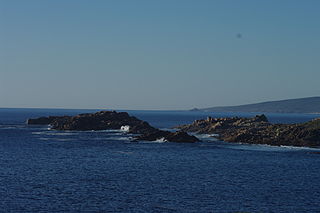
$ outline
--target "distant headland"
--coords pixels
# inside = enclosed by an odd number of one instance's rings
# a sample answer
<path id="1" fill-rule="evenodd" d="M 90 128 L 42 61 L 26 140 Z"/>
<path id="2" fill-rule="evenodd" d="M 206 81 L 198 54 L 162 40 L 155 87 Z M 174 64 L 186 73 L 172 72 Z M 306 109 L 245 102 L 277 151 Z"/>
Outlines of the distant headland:
<path id="1" fill-rule="evenodd" d="M 308 98 L 288 99 L 287 100 L 271 101 L 258 103 L 234 106 L 222 106 L 206 108 L 201 109 L 195 108 L 190 111 L 195 111 L 218 112 L 252 112 L 275 113 L 320 113 L 320 97 L 306 97 Z"/>

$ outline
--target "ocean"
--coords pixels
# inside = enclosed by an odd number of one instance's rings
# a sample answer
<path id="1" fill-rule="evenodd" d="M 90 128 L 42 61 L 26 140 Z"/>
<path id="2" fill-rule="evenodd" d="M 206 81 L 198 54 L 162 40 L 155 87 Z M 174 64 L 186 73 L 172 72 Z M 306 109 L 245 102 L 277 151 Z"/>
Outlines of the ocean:
<path id="1" fill-rule="evenodd" d="M 98 110 L 29 109 L 0 109 L 0 212 L 21 212 L 25 213 L 48 212 L 205 212 L 320 212 L 320 160 L 319 149 L 288 147 L 275 147 L 264 145 L 252 145 L 222 142 L 202 135 L 203 142 L 191 144 L 186 143 L 146 142 L 130 142 L 130 136 L 120 131 L 50 131 L 47 126 L 27 126 L 25 122 L 27 118 L 51 115 L 73 115 Z M 174 111 L 127 111 L 132 115 L 147 121 L 155 127 L 166 129 L 207 117 L 243 116 L 247 117 L 254 116 L 254 113 L 217 113 Z M 320 115 L 304 114 L 266 114 L 272 123 L 286 123 L 305 122 Z"/>

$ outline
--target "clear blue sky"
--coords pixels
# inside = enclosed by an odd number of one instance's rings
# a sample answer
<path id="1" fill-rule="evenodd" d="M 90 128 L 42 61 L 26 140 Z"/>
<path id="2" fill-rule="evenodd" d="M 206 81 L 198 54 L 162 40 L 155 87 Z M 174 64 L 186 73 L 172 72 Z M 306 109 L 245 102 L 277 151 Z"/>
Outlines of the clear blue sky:
<path id="1" fill-rule="evenodd" d="M 182 0 L 72 0 L 0 0 L 0 107 L 40 107 L 85 108 L 142 109 L 184 109 L 225 105 L 233 105 L 273 100 L 320 95 L 320 0 L 314 0 Z"/>

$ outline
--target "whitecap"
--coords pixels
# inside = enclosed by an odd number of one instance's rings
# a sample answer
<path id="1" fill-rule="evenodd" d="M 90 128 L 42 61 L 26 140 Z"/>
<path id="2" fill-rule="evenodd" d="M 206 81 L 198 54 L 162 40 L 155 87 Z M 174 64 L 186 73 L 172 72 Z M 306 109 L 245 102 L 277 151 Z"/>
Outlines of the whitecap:
<path id="1" fill-rule="evenodd" d="M 69 132 L 47 132 L 47 135 L 60 136 L 65 136 L 76 135 L 79 133 Z"/>
<path id="2" fill-rule="evenodd" d="M 218 141 L 218 139 L 216 137 L 219 135 L 217 134 L 196 134 L 195 136 L 201 140 L 206 141 Z"/>
<path id="3" fill-rule="evenodd" d="M 7 130 L 12 129 L 16 129 L 17 127 L 12 126 L 9 126 L 5 127 L 1 127 L 0 129 Z"/>
<path id="4" fill-rule="evenodd" d="M 47 141 L 52 139 L 50 138 L 46 138 L 43 137 L 39 138 L 39 140 L 42 140 Z"/>
<path id="5" fill-rule="evenodd" d="M 83 132 L 99 132 L 97 133 L 101 132 L 114 133 L 116 133 L 123 132 L 119 129 L 108 129 L 106 130 L 96 130 L 82 131 Z"/>
<path id="6" fill-rule="evenodd" d="M 146 144 L 152 143 L 150 144 L 159 143 L 164 143 L 169 142 L 164 138 L 160 138 L 154 141 L 148 141 L 144 140 L 138 141 L 136 142 L 143 143 L 148 143 Z"/>
<path id="7" fill-rule="evenodd" d="M 130 126 L 128 125 L 124 125 L 126 126 L 121 126 L 120 130 L 124 132 L 129 132 L 130 128 Z"/>
<path id="8" fill-rule="evenodd" d="M 163 137 L 161 138 L 160 138 L 154 141 L 155 142 L 161 143 L 165 142 L 169 142 Z"/>
<path id="9" fill-rule="evenodd" d="M 126 141 L 131 140 L 131 137 L 108 137 L 104 139 L 107 140 L 113 140 Z"/>
<path id="10" fill-rule="evenodd" d="M 60 141 L 73 141 L 76 139 L 66 138 L 58 138 L 53 140 Z"/>
<path id="11" fill-rule="evenodd" d="M 46 134 L 46 132 L 31 132 L 31 134 L 35 135 L 39 135 Z"/>
<path id="12" fill-rule="evenodd" d="M 280 147 L 283 148 L 297 150 L 307 150 L 316 151 L 320 151 L 320 148 L 305 147 L 290 146 L 281 145 Z"/>
<path id="13" fill-rule="evenodd" d="M 58 136 L 67 136 L 79 134 L 80 133 L 70 132 L 58 132 L 46 131 L 43 131 L 39 132 L 33 132 L 30 134 L 39 135 L 43 135 Z"/>

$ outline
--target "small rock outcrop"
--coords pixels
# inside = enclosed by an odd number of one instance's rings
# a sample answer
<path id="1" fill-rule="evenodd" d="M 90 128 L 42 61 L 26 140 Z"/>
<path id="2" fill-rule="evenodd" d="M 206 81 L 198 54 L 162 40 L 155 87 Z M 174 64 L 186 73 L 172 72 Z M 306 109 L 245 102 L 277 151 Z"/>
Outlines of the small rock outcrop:
<path id="1" fill-rule="evenodd" d="M 73 130 L 77 131 L 96 130 L 115 130 L 126 129 L 127 133 L 138 134 L 141 136 L 136 136 L 134 140 L 143 140 L 154 141 L 162 138 L 167 141 L 172 142 L 193 142 L 200 141 L 195 137 L 190 135 L 184 132 L 179 132 L 173 133 L 165 131 L 160 130 L 151 126 L 148 122 L 143 121 L 133 116 L 130 116 L 127 112 L 105 111 L 99 111 L 101 112 L 81 114 L 74 116 L 56 116 L 42 117 L 34 119 L 28 119 L 27 124 L 34 125 L 50 125 L 51 129 L 60 130 Z"/>
<path id="2" fill-rule="evenodd" d="M 269 123 L 265 115 L 258 115 L 252 118 L 241 118 L 237 117 L 227 118 L 209 118 L 202 120 L 195 120 L 192 124 L 179 126 L 178 129 L 189 132 L 195 132 L 201 134 L 217 134 L 218 139 L 229 142 L 239 142 L 257 144 L 264 144 L 280 146 L 280 145 L 293 146 L 297 146 L 320 147 L 320 119 L 316 119 L 302 124 L 273 124 Z"/>
<path id="3" fill-rule="evenodd" d="M 136 140 L 156 141 L 158 140 L 174 142 L 184 142 L 189 143 L 198 142 L 199 140 L 197 137 L 190 135 L 184 131 L 172 132 L 160 130 L 156 130 L 158 131 L 152 132 L 135 137 Z"/>

